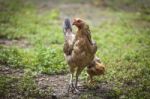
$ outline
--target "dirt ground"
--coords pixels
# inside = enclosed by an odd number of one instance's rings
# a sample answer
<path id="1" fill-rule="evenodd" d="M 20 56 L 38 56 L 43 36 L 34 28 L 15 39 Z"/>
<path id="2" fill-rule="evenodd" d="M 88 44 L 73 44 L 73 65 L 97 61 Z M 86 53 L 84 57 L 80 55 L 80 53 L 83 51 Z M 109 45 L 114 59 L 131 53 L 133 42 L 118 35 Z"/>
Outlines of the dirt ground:
<path id="1" fill-rule="evenodd" d="M 109 93 L 112 93 L 110 85 L 109 86 L 105 83 L 100 83 L 98 84 L 94 87 L 90 87 L 86 86 L 85 81 L 80 80 L 79 82 L 79 86 L 80 94 L 69 93 L 69 95 L 67 92 L 69 76 L 69 74 L 63 75 L 51 75 L 51 76 L 43 74 L 40 74 L 36 76 L 34 80 L 35 80 L 38 85 L 39 88 L 45 89 L 47 87 L 51 87 L 52 89 L 52 95 L 48 98 L 57 99 L 77 99 L 81 98 L 82 99 L 82 98 L 91 99 L 108 99 L 112 97 L 109 97 Z M 24 71 L 20 69 L 13 69 L 9 67 L 4 66 L 0 66 L 0 74 L 3 75 L 11 77 L 15 77 L 20 78 L 24 75 Z M 12 94 L 16 94 L 14 93 L 16 92 L 12 93 Z"/>

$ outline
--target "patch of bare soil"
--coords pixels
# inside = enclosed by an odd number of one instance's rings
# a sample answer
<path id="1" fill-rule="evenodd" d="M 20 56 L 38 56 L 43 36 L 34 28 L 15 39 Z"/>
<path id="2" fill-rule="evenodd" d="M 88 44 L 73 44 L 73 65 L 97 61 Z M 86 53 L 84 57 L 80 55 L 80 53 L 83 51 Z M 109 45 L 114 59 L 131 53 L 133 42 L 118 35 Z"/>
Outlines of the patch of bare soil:
<path id="1" fill-rule="evenodd" d="M 5 47 L 9 46 L 7 47 L 12 46 L 17 46 L 22 48 L 26 48 L 31 46 L 30 45 L 28 41 L 24 39 L 14 40 L 16 39 L 11 40 L 7 39 L 0 39 L 0 45 L 7 46 Z"/>
<path id="2" fill-rule="evenodd" d="M 10 76 L 15 77 L 19 77 L 23 76 L 23 70 L 19 69 L 13 69 L 7 66 L 1 65 L 0 66 L 0 75 Z"/>
<path id="3" fill-rule="evenodd" d="M 50 76 L 42 74 L 40 74 L 36 79 L 37 82 L 39 86 L 44 86 L 42 85 L 47 86 L 51 86 L 53 90 L 53 93 L 59 96 L 60 95 L 64 94 L 67 90 L 66 90 L 68 82 L 69 75 L 68 74 L 66 75 L 56 75 Z"/>

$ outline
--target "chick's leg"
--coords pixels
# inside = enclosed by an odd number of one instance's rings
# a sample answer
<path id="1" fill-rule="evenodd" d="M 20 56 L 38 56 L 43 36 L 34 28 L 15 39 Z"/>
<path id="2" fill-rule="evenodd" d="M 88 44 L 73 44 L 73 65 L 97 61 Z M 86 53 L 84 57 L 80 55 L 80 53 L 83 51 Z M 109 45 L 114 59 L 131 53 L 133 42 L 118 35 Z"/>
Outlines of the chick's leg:
<path id="1" fill-rule="evenodd" d="M 93 79 L 93 75 L 90 75 L 89 78 L 90 78 L 89 82 L 90 84 L 94 83 Z"/>
<path id="2" fill-rule="evenodd" d="M 90 74 L 88 74 L 87 79 L 88 84 L 90 81 Z"/>

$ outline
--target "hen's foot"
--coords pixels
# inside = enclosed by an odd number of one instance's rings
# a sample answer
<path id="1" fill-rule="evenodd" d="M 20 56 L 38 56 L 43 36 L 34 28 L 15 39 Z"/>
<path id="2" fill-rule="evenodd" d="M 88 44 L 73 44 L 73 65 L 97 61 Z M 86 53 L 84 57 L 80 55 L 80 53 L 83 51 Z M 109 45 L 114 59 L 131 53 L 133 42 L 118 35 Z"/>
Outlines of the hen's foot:
<path id="1" fill-rule="evenodd" d="M 68 94 L 71 90 L 72 94 L 75 88 L 74 84 L 72 83 L 70 83 L 68 89 Z"/>
<path id="2" fill-rule="evenodd" d="M 80 90 L 79 92 L 78 88 L 75 87 L 74 92 L 76 94 L 80 94 Z"/>
<path id="3" fill-rule="evenodd" d="M 69 83 L 68 91 L 68 95 L 71 90 L 72 93 L 79 94 L 80 94 L 80 92 L 77 87 L 76 88 L 72 82 L 70 85 Z"/>

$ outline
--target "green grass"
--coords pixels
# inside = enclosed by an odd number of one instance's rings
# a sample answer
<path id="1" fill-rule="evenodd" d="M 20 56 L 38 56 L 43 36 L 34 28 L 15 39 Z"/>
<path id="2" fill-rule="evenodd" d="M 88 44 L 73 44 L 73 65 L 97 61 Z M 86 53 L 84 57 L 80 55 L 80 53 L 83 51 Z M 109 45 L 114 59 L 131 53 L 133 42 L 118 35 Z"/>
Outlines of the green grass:
<path id="1" fill-rule="evenodd" d="M 61 33 L 61 29 L 59 28 L 58 19 L 59 13 L 57 9 L 54 9 L 41 15 L 37 12 L 34 6 L 30 5 L 23 5 L 23 7 L 15 6 L 13 6 L 13 3 L 8 2 L 3 0 L 4 4 L 9 5 L 15 7 L 13 8 L 7 8 L 8 12 L 3 12 L 7 14 L 2 14 L 1 17 L 3 17 L 0 30 L 0 37 L 4 39 L 24 39 L 30 43 L 31 47 L 30 49 L 26 49 L 18 48 L 15 46 L 9 47 L 11 48 L 6 48 L 2 46 L 0 48 L 1 63 L 3 63 L 13 67 L 26 68 L 30 68 L 34 70 L 38 70 L 40 72 L 46 73 L 48 74 L 63 73 L 67 71 L 66 68 L 66 64 L 64 60 L 62 49 L 63 37 L 63 33 Z M 8 15 L 12 13 L 16 12 L 10 16 Z M 18 5 L 22 4 L 23 3 L 19 2 Z M 9 16 L 6 19 L 5 16 Z M 19 9 L 21 10 L 17 11 L 15 11 Z"/>
<path id="2" fill-rule="evenodd" d="M 35 81 L 34 78 L 33 74 L 32 73 L 34 72 L 32 72 L 28 70 L 28 71 L 25 72 L 23 76 L 24 77 L 16 78 L 18 77 L 13 77 L 13 74 L 12 76 L 2 75 L 4 76 L 0 75 L 0 94 L 1 98 L 7 98 L 5 97 L 10 98 L 10 97 L 13 98 L 33 98 L 31 99 L 40 98 L 50 98 L 51 93 L 52 95 L 52 91 L 51 87 L 46 87 L 45 89 L 39 88 L 39 87 Z M 17 94 L 17 96 L 13 96 L 15 95 Z"/>
<path id="3" fill-rule="evenodd" d="M 99 77 L 95 78 L 101 83 L 103 82 L 111 85 L 112 89 L 115 93 L 115 95 L 113 94 L 111 95 L 118 98 L 122 96 L 126 99 L 130 98 L 131 99 L 147 99 L 150 97 L 149 92 L 150 94 L 150 61 L 150 41 L 149 16 L 140 12 L 136 13 L 136 12 L 131 13 L 122 11 L 115 11 L 108 9 L 105 14 L 113 18 L 103 21 L 100 25 L 94 26 L 90 25 L 92 33 L 92 36 L 97 43 L 99 48 L 97 54 L 106 66 L 106 72 L 104 76 Z M 60 13 L 58 9 L 54 9 L 47 11 L 43 13 L 39 13 L 36 7 L 32 3 L 30 4 L 23 3 L 19 0 L 12 1 L 8 2 L 10 0 L 4 0 L 0 2 L 4 5 L 0 7 L 1 11 L 0 20 L 1 24 L 0 29 L 0 39 L 18 40 L 18 41 L 22 39 L 29 42 L 29 47 L 23 48 L 17 45 L 9 46 L 0 45 L 0 63 L 7 65 L 14 68 L 18 68 L 29 69 L 32 71 L 48 74 L 63 74 L 68 72 L 68 67 L 66 63 L 64 58 L 62 49 L 64 40 L 62 30 L 60 18 Z M 0 83 L 2 87 L 8 83 L 2 79 Z M 21 90 L 23 91 L 26 87 L 23 83 Z M 85 79 L 86 75 L 82 75 L 82 78 Z M 26 83 L 26 78 L 21 80 Z M 82 97 L 86 99 L 86 95 Z M 31 81 L 30 83 L 35 83 Z"/>

